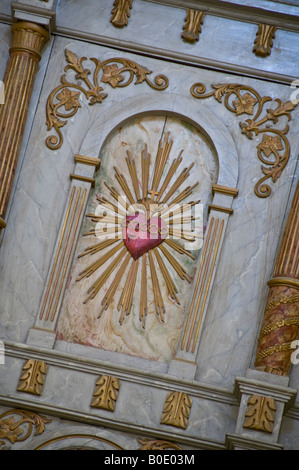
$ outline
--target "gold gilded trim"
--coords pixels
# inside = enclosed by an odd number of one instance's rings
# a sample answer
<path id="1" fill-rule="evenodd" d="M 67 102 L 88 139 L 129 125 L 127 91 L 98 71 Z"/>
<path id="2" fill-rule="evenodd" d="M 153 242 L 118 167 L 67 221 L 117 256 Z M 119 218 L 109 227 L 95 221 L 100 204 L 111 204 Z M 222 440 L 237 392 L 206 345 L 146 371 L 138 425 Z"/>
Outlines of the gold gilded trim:
<path id="1" fill-rule="evenodd" d="M 6 224 L 4 220 L 0 217 L 0 229 L 2 229 L 6 227 Z"/>
<path id="2" fill-rule="evenodd" d="M 97 170 L 98 169 L 100 165 L 101 161 L 100 159 L 92 157 L 76 154 L 74 158 L 76 163 L 80 163 L 88 165 L 95 166 Z"/>
<path id="3" fill-rule="evenodd" d="M 70 177 L 73 181 L 73 179 L 88 183 L 90 183 L 92 188 L 95 186 L 95 179 L 90 177 L 83 176 L 81 175 L 71 174 Z"/>
<path id="4" fill-rule="evenodd" d="M 267 283 L 269 287 L 280 285 L 284 285 L 289 287 L 293 287 L 294 288 L 299 289 L 299 280 L 294 279 L 290 278 L 280 277 L 282 278 L 277 277 L 270 280 Z"/>
<path id="5" fill-rule="evenodd" d="M 212 210 L 220 211 L 225 213 L 232 214 L 233 214 L 233 209 L 224 207 L 223 206 L 213 205 L 215 204 L 210 204 L 208 208 L 208 212 L 210 212 Z"/>
<path id="6" fill-rule="evenodd" d="M 215 193 L 219 193 L 235 197 L 238 195 L 239 191 L 237 188 L 234 188 L 216 184 L 213 184 L 212 186 L 212 190 L 213 196 Z"/>

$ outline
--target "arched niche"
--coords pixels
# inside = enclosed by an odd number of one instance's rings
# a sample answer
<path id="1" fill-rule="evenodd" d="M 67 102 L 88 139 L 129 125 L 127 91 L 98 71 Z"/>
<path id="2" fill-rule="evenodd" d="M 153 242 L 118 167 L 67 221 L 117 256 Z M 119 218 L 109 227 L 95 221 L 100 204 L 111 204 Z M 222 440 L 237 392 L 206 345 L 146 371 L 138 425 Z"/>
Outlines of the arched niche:
<path id="1" fill-rule="evenodd" d="M 186 313 L 193 292 L 201 251 L 200 247 L 193 251 L 193 258 L 179 254 L 171 248 L 167 247 L 171 255 L 188 274 L 189 279 L 181 279 L 173 265 L 161 254 L 165 267 L 177 290 L 177 299 L 171 298 L 158 258 L 146 259 L 146 291 L 147 313 L 146 318 L 140 316 L 140 299 L 142 295 L 142 260 L 138 260 L 138 268 L 134 283 L 134 292 L 130 311 L 123 313 L 119 303 L 127 288 L 126 279 L 131 276 L 130 265 L 126 267 L 111 302 L 106 310 L 102 311 L 101 302 L 111 287 L 123 259 L 119 263 L 95 297 L 90 300 L 86 295 L 95 281 L 106 272 L 107 265 L 117 259 L 119 252 L 112 252 L 111 257 L 91 274 L 82 279 L 81 274 L 91 263 L 97 262 L 110 248 L 88 259 L 82 254 L 96 244 L 96 240 L 92 242 L 85 234 L 92 230 L 92 224 L 84 218 L 79 236 L 73 264 L 71 268 L 57 328 L 57 336 L 60 340 L 152 360 L 169 361 L 175 357 L 185 320 Z M 194 164 L 188 178 L 188 185 L 199 183 L 192 196 L 191 200 L 200 200 L 203 207 L 203 223 L 205 231 L 208 220 L 209 208 L 213 198 L 212 188 L 214 184 L 236 187 L 237 159 L 233 143 L 229 134 L 210 111 L 201 107 L 199 112 L 191 100 L 172 95 L 163 100 L 163 108 L 157 106 L 152 97 L 146 96 L 110 108 L 109 112 L 97 119 L 85 139 L 80 153 L 99 156 L 101 160 L 101 167 L 95 175 L 95 188 L 91 190 L 86 213 L 95 213 L 98 202 L 97 195 L 104 195 L 109 201 L 109 192 L 105 186 L 106 182 L 111 187 L 119 187 L 115 178 L 114 168 L 117 167 L 119 174 L 124 174 L 133 195 L 134 189 L 131 183 L 126 162 L 127 151 L 135 157 L 138 175 L 141 174 L 140 156 L 146 145 L 151 158 L 151 174 L 153 174 L 159 143 L 165 141 L 166 137 L 171 140 L 172 144 L 166 173 L 173 160 L 183 149 L 183 160 L 168 188 L 183 169 Z M 158 314 L 151 261 L 154 265 L 160 293 L 165 309 L 162 316 Z"/>

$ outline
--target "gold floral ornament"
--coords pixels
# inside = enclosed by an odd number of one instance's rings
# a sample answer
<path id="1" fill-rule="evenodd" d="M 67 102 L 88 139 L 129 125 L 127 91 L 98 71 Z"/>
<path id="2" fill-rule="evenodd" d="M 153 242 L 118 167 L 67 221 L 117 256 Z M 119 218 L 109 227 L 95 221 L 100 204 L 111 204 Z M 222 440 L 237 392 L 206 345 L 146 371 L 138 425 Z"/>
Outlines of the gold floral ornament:
<path id="1" fill-rule="evenodd" d="M 164 450 L 168 449 L 177 450 L 183 450 L 179 446 L 171 442 L 163 440 L 144 438 L 145 439 L 138 438 L 138 440 L 141 445 L 141 447 L 137 450 Z"/>
<path id="2" fill-rule="evenodd" d="M 140 84 L 145 82 L 152 88 L 156 90 L 165 90 L 168 86 L 168 78 L 163 75 L 156 76 L 153 82 L 147 77 L 153 72 L 129 59 L 121 58 L 108 59 L 102 62 L 96 58 L 89 59 L 94 65 L 93 73 L 89 68 L 84 68 L 83 63 L 88 60 L 86 57 L 78 58 L 76 54 L 66 49 L 65 53 L 68 64 L 63 71 L 67 72 L 70 70 L 74 71 L 77 83 L 71 80 L 66 73 L 61 76 L 61 83 L 50 94 L 47 100 L 46 109 L 47 118 L 46 122 L 48 130 L 54 128 L 58 136 L 54 135 L 49 136 L 46 140 L 46 146 L 52 150 L 57 150 L 62 146 L 63 140 L 61 128 L 66 125 L 68 119 L 75 115 L 81 106 L 80 101 L 82 93 L 88 101 L 89 106 L 101 102 L 108 96 L 99 82 L 106 83 L 114 88 L 119 87 L 125 87 L 131 84 L 135 76 L 136 78 L 135 84 Z M 88 78 L 91 74 L 92 79 Z"/>
<path id="3" fill-rule="evenodd" d="M 40 416 L 35 413 L 25 410 L 20 410 L 16 409 L 14 410 L 10 410 L 0 415 L 0 445 L 6 444 L 1 439 L 5 439 L 9 440 L 11 444 L 18 442 L 25 441 L 32 433 L 34 426 L 35 430 L 35 435 L 43 433 L 45 429 L 45 424 L 51 421 L 43 416 Z M 19 419 L 15 417 L 17 415 Z"/>
<path id="4" fill-rule="evenodd" d="M 263 134 L 262 140 L 257 146 L 257 155 L 259 159 L 263 164 L 261 168 L 264 175 L 255 185 L 254 192 L 258 197 L 265 198 L 271 194 L 271 187 L 263 182 L 270 178 L 275 183 L 288 163 L 290 152 L 290 147 L 289 142 L 286 136 L 289 130 L 289 125 L 286 123 L 282 129 L 277 129 L 272 126 L 271 121 L 275 124 L 279 122 L 281 117 L 285 117 L 290 122 L 292 112 L 298 103 L 290 101 L 284 103 L 279 99 L 274 100 L 268 96 L 262 96 L 255 90 L 249 86 L 238 84 L 224 84 L 212 85 L 213 91 L 205 94 L 206 88 L 204 84 L 200 83 L 196 83 L 192 85 L 190 92 L 194 98 L 201 99 L 205 99 L 213 96 L 220 103 L 224 100 L 224 104 L 227 109 L 239 116 L 240 114 L 254 115 L 252 119 L 248 119 L 240 123 L 241 133 L 246 135 L 251 140 L 255 134 L 257 136 Z M 264 106 L 266 102 L 278 103 L 276 108 L 270 108 L 265 110 Z M 231 96 L 235 96 L 237 99 L 231 100 Z M 264 117 L 260 116 L 265 111 Z"/>

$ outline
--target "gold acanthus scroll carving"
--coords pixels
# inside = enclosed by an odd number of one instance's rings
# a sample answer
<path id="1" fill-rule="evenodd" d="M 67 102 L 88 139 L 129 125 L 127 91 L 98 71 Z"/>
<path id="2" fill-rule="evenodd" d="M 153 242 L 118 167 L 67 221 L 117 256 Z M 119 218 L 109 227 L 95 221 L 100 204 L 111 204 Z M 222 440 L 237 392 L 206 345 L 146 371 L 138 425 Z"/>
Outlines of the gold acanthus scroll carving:
<path id="1" fill-rule="evenodd" d="M 273 40 L 275 37 L 276 27 L 271 25 L 259 24 L 254 44 L 253 51 L 256 55 L 262 57 L 266 57 L 270 55 L 273 44 Z"/>
<path id="2" fill-rule="evenodd" d="M 110 21 L 115 27 L 122 28 L 128 24 L 128 20 L 130 17 L 130 9 L 132 8 L 133 0 L 115 0 L 113 4 L 113 8 L 111 14 L 112 15 Z"/>
<path id="3" fill-rule="evenodd" d="M 168 86 L 168 78 L 162 74 L 155 77 L 153 83 L 148 76 L 153 72 L 129 59 L 121 58 L 108 59 L 102 62 L 96 58 L 89 59 L 95 64 L 93 72 L 89 69 L 84 67 L 83 64 L 88 58 L 84 57 L 78 58 L 76 54 L 66 49 L 65 53 L 68 64 L 63 71 L 74 70 L 77 83 L 73 83 L 67 76 L 67 72 L 61 76 L 61 84 L 56 87 L 50 94 L 47 100 L 46 110 L 48 130 L 55 129 L 58 136 L 54 135 L 49 136 L 46 140 L 46 145 L 52 150 L 57 150 L 62 146 L 63 140 L 61 129 L 67 123 L 67 119 L 73 117 L 81 106 L 79 99 L 81 94 L 85 95 L 89 105 L 100 103 L 108 96 L 99 82 L 106 83 L 115 88 L 122 88 L 130 85 L 136 76 L 135 84 L 140 84 L 145 82 L 152 88 L 156 90 L 165 90 Z M 90 80 L 89 75 L 93 76 Z"/>
<path id="4" fill-rule="evenodd" d="M 284 103 L 278 98 L 274 100 L 268 96 L 261 96 L 256 90 L 249 86 L 238 84 L 222 84 L 212 85 L 213 91 L 206 93 L 206 88 L 204 84 L 200 83 L 194 83 L 190 89 L 192 96 L 198 99 L 205 99 L 213 96 L 221 104 L 223 97 L 225 107 L 238 116 L 244 114 L 253 115 L 253 117 L 240 124 L 241 133 L 246 135 L 249 139 L 253 140 L 254 136 L 263 136 L 257 146 L 257 155 L 262 164 L 261 168 L 264 175 L 255 185 L 254 192 L 258 197 L 265 198 L 271 194 L 271 187 L 264 182 L 271 178 L 274 184 L 282 173 L 288 162 L 290 154 L 290 147 L 289 142 L 286 136 L 289 130 L 289 125 L 285 123 L 283 129 L 271 127 L 271 123 L 276 124 L 284 117 L 290 122 L 292 112 L 298 103 L 294 101 L 288 101 Z M 265 110 L 264 105 L 269 102 L 277 107 L 270 107 Z"/>
<path id="5" fill-rule="evenodd" d="M 13 409 L 6 412 L 0 415 L 0 446 L 6 443 L 1 439 L 6 439 L 12 444 L 19 442 L 24 441 L 29 438 L 32 433 L 33 427 L 35 430 L 35 435 L 38 435 L 44 432 L 45 428 L 45 424 L 51 422 L 46 417 L 42 416 L 30 411 L 17 409 Z"/>
<path id="6" fill-rule="evenodd" d="M 199 40 L 199 36 L 201 32 L 201 28 L 205 14 L 205 13 L 200 11 L 189 9 L 187 9 L 187 12 L 186 17 L 181 36 L 183 40 L 188 42 L 193 43 Z"/>

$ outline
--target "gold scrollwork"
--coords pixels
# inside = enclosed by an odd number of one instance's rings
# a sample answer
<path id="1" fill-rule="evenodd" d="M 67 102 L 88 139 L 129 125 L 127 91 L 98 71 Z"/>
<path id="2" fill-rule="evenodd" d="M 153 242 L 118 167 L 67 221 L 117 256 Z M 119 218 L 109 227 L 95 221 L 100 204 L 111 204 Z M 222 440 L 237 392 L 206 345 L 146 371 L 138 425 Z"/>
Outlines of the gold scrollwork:
<path id="1" fill-rule="evenodd" d="M 138 440 L 141 445 L 141 447 L 137 450 L 164 450 L 168 449 L 177 450 L 182 450 L 179 446 L 171 442 L 163 440 L 158 440 L 146 438 L 142 439 L 140 437 Z"/>
<path id="2" fill-rule="evenodd" d="M 284 103 L 278 98 L 274 100 L 268 96 L 262 96 L 252 87 L 240 84 L 222 84 L 212 85 L 213 91 L 206 93 L 206 88 L 204 84 L 200 83 L 196 83 L 192 85 L 190 92 L 194 98 L 201 99 L 205 99 L 213 96 L 220 104 L 224 96 L 224 104 L 227 109 L 238 116 L 242 114 L 254 115 L 252 118 L 240 123 L 241 133 L 246 135 L 249 139 L 253 139 L 253 136 L 262 134 L 262 139 L 257 146 L 257 155 L 262 164 L 261 168 L 264 175 L 255 185 L 254 192 L 258 197 L 265 198 L 271 194 L 271 187 L 263 182 L 270 178 L 275 183 L 288 163 L 290 152 L 290 146 L 286 135 L 290 129 L 287 123 L 282 130 L 270 127 L 270 121 L 276 124 L 282 116 L 285 116 L 289 122 L 291 118 L 290 112 L 297 106 L 296 102 L 288 101 Z M 278 105 L 273 109 L 271 108 L 267 109 L 263 117 L 260 116 L 264 110 L 265 103 L 275 101 Z M 232 95 L 237 98 L 231 101 Z M 256 107 L 256 114 L 253 113 Z"/>
<path id="3" fill-rule="evenodd" d="M 119 87 L 125 87 L 131 84 L 135 76 L 136 78 L 135 84 L 139 84 L 145 82 L 152 88 L 156 90 L 165 90 L 168 86 L 168 78 L 163 75 L 159 75 L 154 78 L 154 83 L 147 76 L 153 72 L 129 59 L 121 58 L 108 59 L 102 62 L 96 58 L 89 59 L 95 64 L 93 74 L 89 68 L 84 68 L 83 63 L 88 59 L 85 57 L 78 58 L 76 54 L 66 49 L 65 53 L 68 64 L 63 71 L 67 72 L 70 69 L 76 73 L 75 78 L 80 82 L 74 83 L 67 78 L 66 73 L 62 75 L 60 84 L 49 95 L 46 106 L 47 124 L 48 130 L 54 128 L 58 136 L 54 135 L 49 136 L 46 140 L 46 146 L 52 150 L 56 150 L 60 148 L 63 142 L 63 137 L 60 129 L 67 123 L 67 120 L 76 114 L 81 105 L 79 99 L 82 92 L 85 96 L 89 105 L 102 102 L 107 96 L 103 88 L 99 83 L 99 74 L 102 74 L 100 80 L 103 83 L 107 83 L 114 88 Z M 88 76 L 92 74 L 93 78 L 92 82 Z"/>
<path id="4" fill-rule="evenodd" d="M 35 413 L 30 411 L 17 409 L 13 409 L 6 412 L 0 415 L 0 444 L 1 445 L 5 444 L 5 441 L 2 441 L 1 438 L 9 440 L 11 444 L 18 442 L 25 441 L 31 434 L 34 426 L 35 430 L 35 435 L 43 433 L 45 429 L 45 424 L 51 422 L 51 421 L 46 418 Z M 17 415 L 20 419 L 15 419 Z"/>

